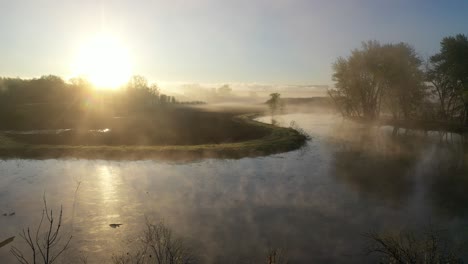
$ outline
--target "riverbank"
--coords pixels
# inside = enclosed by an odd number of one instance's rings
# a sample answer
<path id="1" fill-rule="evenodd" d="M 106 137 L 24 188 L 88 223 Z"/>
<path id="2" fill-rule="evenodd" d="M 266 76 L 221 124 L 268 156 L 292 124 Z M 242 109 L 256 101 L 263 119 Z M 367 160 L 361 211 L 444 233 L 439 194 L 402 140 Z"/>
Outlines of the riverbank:
<path id="1" fill-rule="evenodd" d="M 362 118 L 356 117 L 349 118 L 356 122 L 374 125 L 379 126 L 392 126 L 395 128 L 409 129 L 413 130 L 430 131 L 437 131 L 450 132 L 454 133 L 463 134 L 468 133 L 468 127 L 456 122 L 440 121 L 435 121 L 413 120 L 395 120 L 391 118 L 381 118 L 377 120 L 370 121 Z"/>
<path id="2" fill-rule="evenodd" d="M 128 160 L 155 159 L 180 160 L 192 160 L 208 158 L 231 158 L 235 159 L 247 157 L 261 156 L 290 151 L 301 147 L 307 140 L 306 136 L 291 128 L 278 127 L 253 120 L 259 114 L 244 114 L 233 118 L 234 122 L 254 128 L 260 129 L 267 132 L 264 136 L 254 139 L 237 142 L 214 144 L 182 145 L 120 145 L 116 146 L 104 145 L 62 145 L 40 144 L 30 144 L 18 142 L 4 134 L 0 134 L 0 158 L 7 159 L 17 158 L 38 159 L 74 158 L 85 159 Z"/>

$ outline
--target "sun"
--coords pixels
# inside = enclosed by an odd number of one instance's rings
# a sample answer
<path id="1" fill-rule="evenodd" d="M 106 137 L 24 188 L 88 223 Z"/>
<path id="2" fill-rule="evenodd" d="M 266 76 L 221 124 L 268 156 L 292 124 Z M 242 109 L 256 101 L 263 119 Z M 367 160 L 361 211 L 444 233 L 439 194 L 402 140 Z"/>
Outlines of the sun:
<path id="1" fill-rule="evenodd" d="M 84 77 L 92 83 L 98 88 L 103 89 L 115 89 L 128 81 L 131 75 L 131 66 L 129 53 L 128 51 L 117 38 L 107 34 L 101 34 L 91 39 L 82 46 L 72 67 L 74 76 Z"/>

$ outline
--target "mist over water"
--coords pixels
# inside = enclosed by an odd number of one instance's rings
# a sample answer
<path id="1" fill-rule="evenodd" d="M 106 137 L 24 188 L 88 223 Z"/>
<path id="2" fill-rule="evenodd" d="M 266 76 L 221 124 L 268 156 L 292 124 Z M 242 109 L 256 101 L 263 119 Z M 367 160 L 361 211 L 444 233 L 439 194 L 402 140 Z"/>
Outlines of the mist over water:
<path id="1" fill-rule="evenodd" d="M 269 247 L 285 248 L 292 263 L 354 263 L 373 262 L 373 258 L 365 255 L 366 241 L 363 234 L 370 231 L 410 229 L 434 225 L 445 229 L 454 241 L 465 239 L 468 219 L 468 156 L 466 139 L 459 135 L 434 132 L 427 133 L 403 130 L 394 131 L 392 127 L 370 127 L 346 121 L 334 115 L 309 113 L 278 116 L 275 121 L 284 126 L 289 126 L 291 121 L 311 135 L 311 139 L 303 149 L 265 157 L 224 160 L 209 159 L 188 163 L 179 163 L 163 161 L 128 161 L 81 160 L 71 159 L 38 161 L 30 160 L 4 160 L 0 164 L 0 238 L 14 236 L 24 227 L 38 225 L 43 204 L 41 198 L 45 191 L 50 206 L 58 210 L 59 205 L 63 204 L 65 231 L 74 235 L 67 258 L 75 260 L 81 251 L 87 255 L 90 262 L 110 262 L 111 256 L 128 250 L 144 226 L 145 218 L 156 220 L 162 219 L 177 234 L 187 239 L 200 254 L 203 263 L 239 263 L 248 260 L 260 261 Z M 0 258 L 13 262 L 13 257 L 2 247 Z M 121 227 L 113 229 L 108 226 L 113 223 L 122 223 Z M 271 117 L 261 117 L 262 122 L 271 122 Z M 13 216 L 2 215 L 14 212 Z"/>

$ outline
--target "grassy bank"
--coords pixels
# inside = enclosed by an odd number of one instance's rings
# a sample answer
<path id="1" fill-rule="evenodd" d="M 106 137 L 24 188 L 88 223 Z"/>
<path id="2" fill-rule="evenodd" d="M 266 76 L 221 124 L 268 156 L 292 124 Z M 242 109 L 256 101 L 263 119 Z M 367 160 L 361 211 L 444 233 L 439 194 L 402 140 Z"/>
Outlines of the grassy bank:
<path id="1" fill-rule="evenodd" d="M 306 137 L 295 130 L 291 128 L 286 128 L 278 127 L 258 122 L 252 119 L 257 115 L 251 114 L 231 117 L 231 121 L 244 127 L 248 127 L 257 131 L 262 131 L 259 138 L 241 141 L 215 144 L 177 145 L 71 145 L 49 144 L 34 144 L 18 141 L 5 134 L 0 134 L 0 158 L 27 158 L 34 159 L 67 158 L 101 159 L 120 160 L 157 159 L 182 160 L 190 160 L 206 158 L 237 158 L 259 156 L 289 151 L 299 148 L 305 143 Z"/>

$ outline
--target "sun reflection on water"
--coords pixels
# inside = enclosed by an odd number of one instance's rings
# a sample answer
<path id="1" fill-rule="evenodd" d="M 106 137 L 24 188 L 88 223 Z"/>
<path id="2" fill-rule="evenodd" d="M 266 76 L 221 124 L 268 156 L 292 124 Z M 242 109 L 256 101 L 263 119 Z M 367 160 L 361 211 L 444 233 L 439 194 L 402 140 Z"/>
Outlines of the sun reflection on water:
<path id="1" fill-rule="evenodd" d="M 97 174 L 99 181 L 101 200 L 102 210 L 107 220 L 117 219 L 120 215 L 118 211 L 119 207 L 119 203 L 120 199 L 118 193 L 118 189 L 121 184 L 121 179 L 119 173 L 113 167 L 102 165 L 97 168 Z"/>

